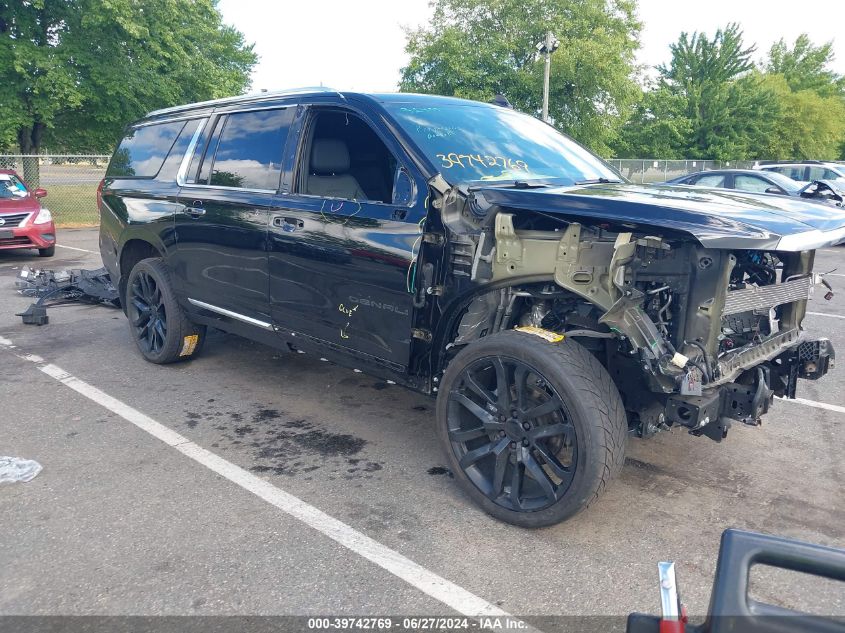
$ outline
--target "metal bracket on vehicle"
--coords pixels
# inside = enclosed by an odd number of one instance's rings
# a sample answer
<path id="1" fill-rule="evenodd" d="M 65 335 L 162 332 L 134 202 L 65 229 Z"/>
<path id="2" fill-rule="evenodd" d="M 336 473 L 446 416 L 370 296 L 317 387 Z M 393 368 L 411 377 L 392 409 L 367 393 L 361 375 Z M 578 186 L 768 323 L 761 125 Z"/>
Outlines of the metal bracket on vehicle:
<path id="1" fill-rule="evenodd" d="M 423 242 L 434 245 L 441 245 L 445 242 L 445 238 L 442 234 L 436 233 L 424 233 L 422 237 Z"/>
<path id="2" fill-rule="evenodd" d="M 631 233 L 620 233 L 615 242 L 582 239 L 582 225 L 575 222 L 569 224 L 563 233 L 548 231 L 515 231 L 513 224 L 514 214 L 498 213 L 495 219 L 495 247 L 492 265 L 492 280 L 496 281 L 511 277 L 551 274 L 558 285 L 580 296 L 604 310 L 604 315 L 598 320 L 629 338 L 634 349 L 645 349 L 649 358 L 658 359 L 664 356 L 667 350 L 661 334 L 641 306 L 644 296 L 641 292 L 628 286 L 625 267 L 636 257 L 638 247 L 657 250 L 668 248 L 660 238 L 650 237 L 634 240 Z"/>
<path id="3" fill-rule="evenodd" d="M 516 234 L 513 224 L 513 214 L 498 213 L 495 219 L 495 231 L 496 243 L 498 247 L 496 251 L 496 263 L 503 264 L 508 264 L 511 262 L 521 262 L 523 259 L 523 246 L 521 240 Z M 512 264 L 508 266 L 511 271 L 516 269 Z"/>
<path id="4" fill-rule="evenodd" d="M 432 334 L 429 330 L 414 328 L 411 331 L 412 338 L 418 339 L 427 342 L 431 342 L 432 338 Z"/>

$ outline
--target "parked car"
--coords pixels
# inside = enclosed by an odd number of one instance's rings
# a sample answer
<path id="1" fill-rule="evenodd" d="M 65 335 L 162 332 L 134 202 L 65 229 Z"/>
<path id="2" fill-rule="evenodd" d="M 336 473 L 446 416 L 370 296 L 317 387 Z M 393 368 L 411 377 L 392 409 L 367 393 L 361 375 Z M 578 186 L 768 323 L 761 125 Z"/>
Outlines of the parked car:
<path id="1" fill-rule="evenodd" d="M 55 251 L 56 231 L 50 211 L 41 205 L 40 200 L 47 196 L 46 190 L 40 188 L 30 191 L 17 173 L 12 170 L 0 170 L 0 250 L 17 249 L 37 249 L 40 257 L 52 257 Z"/>
<path id="2" fill-rule="evenodd" d="M 756 170 L 781 174 L 794 180 L 806 182 L 812 181 L 845 179 L 845 165 L 839 162 L 827 161 L 816 161 L 809 160 L 796 162 L 782 161 L 763 161 L 754 166 Z"/>
<path id="3" fill-rule="evenodd" d="M 755 193 L 763 193 L 792 196 L 800 196 L 800 192 L 810 183 L 799 182 L 775 172 L 764 172 L 756 170 L 729 169 L 727 170 L 710 170 L 697 172 L 670 180 L 665 184 L 688 185 L 739 190 Z"/>
<path id="4" fill-rule="evenodd" d="M 815 181 L 808 183 L 798 182 L 777 173 L 734 169 L 736 170 L 715 170 L 698 172 L 667 181 L 666 185 L 680 185 L 731 189 L 755 193 L 792 196 L 816 202 L 842 207 L 845 202 L 845 180 L 835 180 Z"/>
<path id="5" fill-rule="evenodd" d="M 158 110 L 130 126 L 114 154 L 99 190 L 101 254 L 122 299 L 132 337 L 144 359 L 165 364 L 197 356 L 210 326 L 290 351 L 306 352 L 437 397 L 437 430 L 449 467 L 468 495 L 493 517 L 531 528 L 564 520 L 592 503 L 621 469 L 628 433 L 646 437 L 674 426 L 721 442 L 734 419 L 756 425 L 778 396 L 795 398 L 799 378 L 818 379 L 833 365 L 831 342 L 802 330 L 808 297 L 819 277 L 813 274 L 814 250 L 845 238 L 845 212 L 789 197 L 628 183 L 603 161 L 541 121 L 506 108 L 451 98 L 408 94 L 376 95 L 309 90 L 233 98 Z"/>

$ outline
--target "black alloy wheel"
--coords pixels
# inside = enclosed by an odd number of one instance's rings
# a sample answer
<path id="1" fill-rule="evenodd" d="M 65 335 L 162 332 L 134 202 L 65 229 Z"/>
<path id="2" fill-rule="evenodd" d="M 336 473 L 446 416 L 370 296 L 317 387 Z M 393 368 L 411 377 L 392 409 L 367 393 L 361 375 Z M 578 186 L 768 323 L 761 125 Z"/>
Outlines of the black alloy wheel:
<path id="1" fill-rule="evenodd" d="M 131 324 L 134 329 L 137 342 L 141 350 L 153 354 L 159 354 L 164 346 L 167 335 L 167 311 L 162 301 L 162 294 L 157 282 L 151 275 L 144 271 L 140 271 L 134 278 L 128 293 Z"/>
<path id="2" fill-rule="evenodd" d="M 550 384 L 530 365 L 520 360 L 495 356 L 477 360 L 463 369 L 449 394 L 449 436 L 461 467 L 474 484 L 491 500 L 502 507 L 515 511 L 533 511 L 547 508 L 559 500 L 571 483 L 577 466 L 578 456 L 575 428 L 561 398 Z"/>
<path id="3" fill-rule="evenodd" d="M 437 404 L 438 435 L 455 480 L 475 503 L 492 516 L 512 524 L 531 528 L 548 526 L 569 518 L 595 501 L 623 465 L 628 423 L 622 400 L 610 375 L 591 352 L 571 339 L 553 343 L 535 334 L 510 330 L 486 336 L 465 346 L 449 363 L 440 382 Z"/>
<path id="4" fill-rule="evenodd" d="M 206 327 L 191 321 L 179 303 L 171 283 L 169 270 L 160 258 L 149 258 L 136 263 L 129 274 L 125 286 L 125 308 L 131 335 L 138 349 L 145 359 L 156 364 L 163 364 L 186 360 L 195 357 L 204 346 Z"/>

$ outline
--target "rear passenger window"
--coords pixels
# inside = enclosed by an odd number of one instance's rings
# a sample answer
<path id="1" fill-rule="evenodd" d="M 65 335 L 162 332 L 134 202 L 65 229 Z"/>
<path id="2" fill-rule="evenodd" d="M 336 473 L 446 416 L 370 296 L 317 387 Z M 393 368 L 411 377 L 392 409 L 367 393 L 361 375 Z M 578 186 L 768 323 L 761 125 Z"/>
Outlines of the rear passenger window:
<path id="1" fill-rule="evenodd" d="M 121 142 L 114 154 L 107 169 L 106 176 L 115 178 L 126 177 L 140 177 L 151 178 L 157 175 L 173 144 L 185 124 L 185 120 L 149 125 L 134 128 Z"/>
<path id="2" fill-rule="evenodd" d="M 694 183 L 699 186 L 719 188 L 724 186 L 725 182 L 725 175 L 706 175 L 698 178 L 698 180 Z"/>
<path id="3" fill-rule="evenodd" d="M 215 186 L 222 186 L 276 191 L 279 186 L 282 155 L 289 128 L 294 112 L 292 108 L 233 113 L 227 116 L 219 140 L 213 160 L 209 184 Z"/>

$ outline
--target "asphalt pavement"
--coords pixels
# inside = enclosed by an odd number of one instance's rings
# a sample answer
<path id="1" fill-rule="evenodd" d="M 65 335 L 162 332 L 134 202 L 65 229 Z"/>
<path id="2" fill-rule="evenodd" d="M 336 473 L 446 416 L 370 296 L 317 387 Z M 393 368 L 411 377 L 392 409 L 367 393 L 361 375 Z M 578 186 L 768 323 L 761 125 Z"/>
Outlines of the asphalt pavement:
<path id="1" fill-rule="evenodd" d="M 801 403 L 778 401 L 760 428 L 736 424 L 722 444 L 675 430 L 646 441 L 631 439 L 623 473 L 596 504 L 566 523 L 533 532 L 499 523 L 474 507 L 450 477 L 436 440 L 432 399 L 305 355 L 288 354 L 220 332 L 212 333 L 201 356 L 189 363 L 161 367 L 146 363 L 134 349 L 123 314 L 117 309 L 76 305 L 51 309 L 49 326 L 24 326 L 15 315 L 31 302 L 14 291 L 13 280 L 22 265 L 90 269 L 100 266 L 95 230 L 64 230 L 54 259 L 40 259 L 32 252 L 0 252 L 0 370 L 0 454 L 36 459 L 45 469 L 29 483 L 0 485 L 0 615 L 186 615 L 453 614 L 456 603 L 442 597 L 449 593 L 516 615 L 601 615 L 659 611 L 656 562 L 675 559 L 690 613 L 705 613 L 722 530 L 737 527 L 845 548 L 845 462 L 843 450 L 845 383 L 841 367 L 819 382 L 799 384 Z M 845 617 L 845 598 L 840 586 L 796 574 L 764 573 L 752 575 L 752 590 L 759 599 Z M 827 336 L 845 355 L 845 247 L 820 251 L 816 270 L 836 270 L 829 279 L 843 289 L 830 301 L 814 298 L 804 327 Z M 171 430 L 183 439 L 161 441 Z"/>

